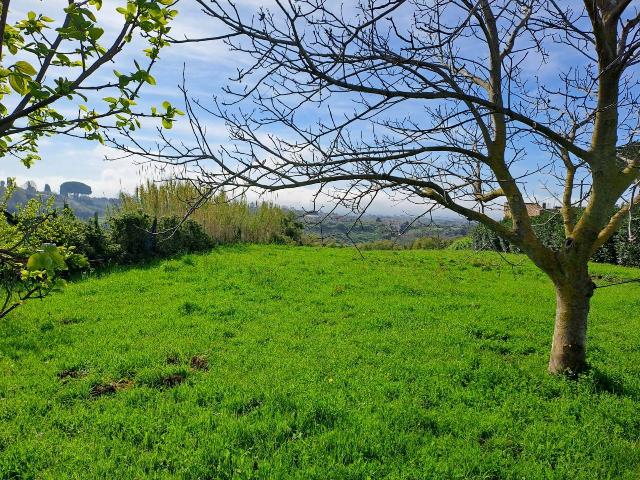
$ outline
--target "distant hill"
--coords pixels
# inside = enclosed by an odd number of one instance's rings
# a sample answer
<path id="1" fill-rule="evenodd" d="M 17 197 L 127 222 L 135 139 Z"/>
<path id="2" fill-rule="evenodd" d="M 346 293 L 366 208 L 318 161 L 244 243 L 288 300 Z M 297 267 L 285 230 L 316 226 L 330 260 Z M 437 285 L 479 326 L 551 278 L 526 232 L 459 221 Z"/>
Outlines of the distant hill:
<path id="1" fill-rule="evenodd" d="M 66 202 L 79 219 L 87 219 L 92 218 L 96 212 L 99 217 L 104 217 L 109 207 L 113 207 L 118 205 L 119 199 L 100 197 L 82 196 L 73 196 L 67 197 Z M 9 203 L 8 207 L 10 211 L 15 211 L 18 205 L 24 204 L 31 199 L 40 196 L 46 200 L 51 196 L 55 197 L 55 205 L 59 208 L 63 208 L 65 201 L 65 197 L 58 194 L 52 193 L 38 192 L 30 189 L 28 190 L 23 188 L 17 187 Z M 4 195 L 6 188 L 0 185 L 0 195 Z"/>

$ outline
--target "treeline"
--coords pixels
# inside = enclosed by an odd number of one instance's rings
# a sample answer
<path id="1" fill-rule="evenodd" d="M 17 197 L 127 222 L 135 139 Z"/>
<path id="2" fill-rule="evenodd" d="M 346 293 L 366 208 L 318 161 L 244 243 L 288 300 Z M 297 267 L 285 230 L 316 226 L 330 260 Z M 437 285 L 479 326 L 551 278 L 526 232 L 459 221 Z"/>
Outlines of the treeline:
<path id="1" fill-rule="evenodd" d="M 640 266 L 640 208 L 636 208 L 629 219 L 624 221 L 616 233 L 593 255 L 592 260 L 597 262 L 617 264 L 627 266 Z M 533 228 L 544 244 L 552 248 L 561 249 L 565 241 L 564 226 L 560 212 L 550 211 L 532 219 Z M 483 225 L 478 225 L 471 233 L 472 247 L 476 250 L 490 250 L 504 252 L 513 252 L 517 253 L 521 250 Z M 505 219 L 501 222 L 511 228 L 511 219 Z"/>

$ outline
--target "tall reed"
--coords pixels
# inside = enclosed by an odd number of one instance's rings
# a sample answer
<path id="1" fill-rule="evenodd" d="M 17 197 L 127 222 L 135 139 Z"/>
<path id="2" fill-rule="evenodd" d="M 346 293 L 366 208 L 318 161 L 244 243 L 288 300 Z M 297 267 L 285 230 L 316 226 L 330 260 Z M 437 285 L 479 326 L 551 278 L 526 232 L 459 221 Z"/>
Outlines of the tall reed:
<path id="1" fill-rule="evenodd" d="M 249 203 L 244 198 L 239 200 L 230 200 L 222 193 L 207 201 L 191 214 L 191 218 L 201 224 L 209 236 L 218 243 L 233 243 L 237 242 L 258 243 L 270 243 L 282 237 L 285 219 L 289 213 L 271 202 Z M 199 193 L 193 185 L 185 182 L 171 181 L 159 183 L 148 181 L 138 187 L 133 194 L 121 194 L 119 209 L 124 212 L 141 210 L 153 217 L 182 216 L 188 211 L 189 205 L 194 203 L 199 197 Z"/>

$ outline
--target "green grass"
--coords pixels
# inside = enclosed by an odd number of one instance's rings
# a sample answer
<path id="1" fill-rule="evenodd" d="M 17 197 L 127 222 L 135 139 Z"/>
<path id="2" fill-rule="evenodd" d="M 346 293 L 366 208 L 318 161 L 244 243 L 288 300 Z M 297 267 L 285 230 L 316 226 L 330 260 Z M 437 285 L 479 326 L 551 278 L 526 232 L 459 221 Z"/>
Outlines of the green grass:
<path id="1" fill-rule="evenodd" d="M 333 479 L 397 478 L 568 479 L 638 479 L 640 470 L 640 287 L 636 284 L 599 290 L 593 300 L 589 341 L 591 372 L 576 382 L 550 377 L 545 371 L 552 330 L 554 295 L 549 281 L 520 256 L 508 257 L 521 265 L 513 268 L 494 254 L 440 251 L 364 252 L 364 261 L 354 249 L 324 249 L 251 246 L 219 249 L 205 256 L 192 256 L 76 282 L 62 294 L 28 304 L 0 324 L 0 479 L 266 478 Z M 639 271 L 599 265 L 593 271 L 606 277 L 600 283 L 639 275 Z"/>

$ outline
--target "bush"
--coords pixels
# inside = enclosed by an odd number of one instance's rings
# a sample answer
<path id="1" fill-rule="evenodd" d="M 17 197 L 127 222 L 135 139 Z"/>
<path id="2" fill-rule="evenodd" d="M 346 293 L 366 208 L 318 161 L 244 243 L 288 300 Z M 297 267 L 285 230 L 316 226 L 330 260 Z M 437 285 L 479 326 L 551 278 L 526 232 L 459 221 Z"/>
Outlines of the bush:
<path id="1" fill-rule="evenodd" d="M 204 251 L 212 247 L 213 243 L 200 224 L 193 220 L 189 219 L 181 223 L 182 218 L 175 216 L 163 218 L 158 222 L 158 232 L 167 232 L 159 234 L 155 244 L 155 253 L 161 256 L 170 256 L 182 253 L 187 253 Z"/>
<path id="2" fill-rule="evenodd" d="M 411 245 L 411 249 L 439 250 L 447 248 L 451 243 L 451 239 L 445 239 L 438 237 L 421 237 L 414 240 Z"/>
<path id="3" fill-rule="evenodd" d="M 0 319 L 30 299 L 43 297 L 64 287 L 65 282 L 59 277 L 71 267 L 83 268 L 88 265 L 85 257 L 74 252 L 72 247 L 66 248 L 57 246 L 46 239 L 52 235 L 50 228 L 57 215 L 50 200 L 44 204 L 40 198 L 33 199 L 22 206 L 13 214 L 6 209 L 14 190 L 9 186 L 0 200 L 0 266 Z"/>
<path id="4" fill-rule="evenodd" d="M 118 261 L 126 263 L 134 263 L 153 256 L 155 238 L 150 233 L 152 226 L 150 216 L 139 210 L 138 211 L 120 212 L 115 215 L 110 217 L 108 221 L 111 239 L 117 248 L 114 252 Z"/>
<path id="5" fill-rule="evenodd" d="M 466 236 L 455 239 L 446 249 L 453 250 L 471 250 L 473 247 L 473 242 L 471 236 Z"/>
<path id="6" fill-rule="evenodd" d="M 302 244 L 302 236 L 304 228 L 304 224 L 297 219 L 294 212 L 287 212 L 282 218 L 282 233 L 276 234 L 274 239 L 275 243 L 290 244 L 288 243 Z"/>
<path id="7" fill-rule="evenodd" d="M 620 229 L 616 233 L 613 240 L 617 257 L 617 263 L 623 265 L 640 267 L 640 208 L 636 208 L 632 215 L 631 226 L 628 221 L 624 222 Z"/>
<path id="8" fill-rule="evenodd" d="M 182 253 L 187 253 L 207 250 L 213 246 L 213 242 L 198 222 L 188 219 L 182 223 L 182 217 L 172 216 L 152 220 L 149 215 L 140 210 L 134 211 L 120 212 L 109 218 L 110 233 L 112 242 L 117 246 L 117 260 L 124 263 L 135 263 L 155 256 L 160 257 L 166 257 Z"/>
<path id="9" fill-rule="evenodd" d="M 494 231 L 482 224 L 478 224 L 471 232 L 471 242 L 473 250 L 491 250 L 501 252 L 508 252 L 517 251 L 517 248 L 511 246 L 509 242 L 496 234 Z M 503 223 L 507 223 L 505 220 Z"/>
<path id="10" fill-rule="evenodd" d="M 69 247 L 73 246 L 77 248 L 78 253 L 85 253 L 83 246 L 86 244 L 86 224 L 76 218 L 72 210 L 66 207 L 60 211 L 52 210 L 50 216 L 29 236 L 29 244 L 34 247 L 46 243 L 50 243 L 60 246 Z M 27 208 L 33 208 L 34 205 L 42 205 L 42 201 L 38 197 L 27 201 Z"/>
<path id="11" fill-rule="evenodd" d="M 593 255 L 592 260 L 596 262 L 613 263 L 629 266 L 640 266 L 640 219 L 635 215 L 632 225 L 632 233 L 637 240 L 633 242 L 629 240 L 627 221 L 616 234 L 611 238 Z M 556 249 L 562 248 L 565 239 L 563 219 L 559 212 L 546 212 L 539 216 L 532 218 L 532 225 L 535 232 L 546 246 Z M 495 232 L 481 224 L 475 227 L 471 233 L 472 246 L 474 250 L 488 250 L 517 253 L 521 251 L 518 248 L 499 236 Z M 511 219 L 505 219 L 501 223 L 511 228 Z"/>

